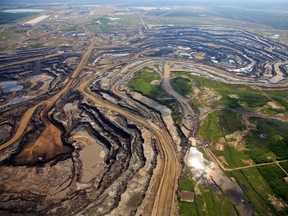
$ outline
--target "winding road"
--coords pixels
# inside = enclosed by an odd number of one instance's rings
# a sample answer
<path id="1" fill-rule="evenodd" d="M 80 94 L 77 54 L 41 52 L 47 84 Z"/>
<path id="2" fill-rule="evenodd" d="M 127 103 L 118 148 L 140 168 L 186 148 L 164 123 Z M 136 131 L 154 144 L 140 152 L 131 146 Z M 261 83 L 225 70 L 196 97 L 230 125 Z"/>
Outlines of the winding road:
<path id="1" fill-rule="evenodd" d="M 95 39 L 92 39 L 88 48 L 86 52 L 83 56 L 78 66 L 71 75 L 69 81 L 66 81 L 67 83 L 64 88 L 57 93 L 53 96 L 46 100 L 40 102 L 26 111 L 21 119 L 18 127 L 15 133 L 11 139 L 1 145 L 0 146 L 0 151 L 6 148 L 11 145 L 21 137 L 25 130 L 34 112 L 39 106 L 44 105 L 45 105 L 45 107 L 41 112 L 41 118 L 47 127 L 53 127 L 53 130 L 59 131 L 59 129 L 54 126 L 46 117 L 47 113 L 58 99 L 68 90 L 74 81 L 78 76 L 83 67 L 87 62 L 88 59 L 95 44 Z M 17 62 L 17 64 L 23 62 L 21 61 L 22 62 Z"/>
<path id="2" fill-rule="evenodd" d="M 158 215 L 177 215 L 178 209 L 176 192 L 178 184 L 178 178 L 180 174 L 180 166 L 175 148 L 175 144 L 169 134 L 165 130 L 161 130 L 158 125 L 139 117 L 138 116 L 127 111 L 122 109 L 118 106 L 102 99 L 99 96 L 88 91 L 87 88 L 93 80 L 92 78 L 84 82 L 80 85 L 79 90 L 84 96 L 87 99 L 94 103 L 95 106 L 105 108 L 124 116 L 130 120 L 148 129 L 157 137 L 160 156 L 159 166 L 160 173 L 156 174 L 159 179 L 159 185 L 157 185 L 157 191 L 154 198 L 153 208 L 151 210 L 151 215 L 155 216 Z"/>

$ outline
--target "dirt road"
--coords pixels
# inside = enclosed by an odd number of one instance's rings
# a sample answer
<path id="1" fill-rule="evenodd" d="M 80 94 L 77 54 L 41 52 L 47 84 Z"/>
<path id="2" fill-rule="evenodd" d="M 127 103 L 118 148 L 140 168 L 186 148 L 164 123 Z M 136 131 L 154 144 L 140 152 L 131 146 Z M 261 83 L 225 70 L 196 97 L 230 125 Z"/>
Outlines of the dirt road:
<path id="1" fill-rule="evenodd" d="M 163 68 L 163 82 L 162 86 L 165 91 L 170 95 L 176 99 L 180 105 L 182 112 L 183 117 L 182 118 L 181 122 L 180 127 L 182 131 L 187 138 L 194 134 L 198 127 L 199 122 L 197 117 L 190 103 L 190 99 L 186 98 L 185 97 L 181 95 L 173 89 L 170 83 L 171 71 L 170 66 L 168 62 L 165 62 Z"/>
<path id="2" fill-rule="evenodd" d="M 160 157 L 161 159 L 158 164 L 161 170 L 159 174 L 157 175 L 160 179 L 155 196 L 152 210 L 151 215 L 178 215 L 178 209 L 176 192 L 178 184 L 178 179 L 180 172 L 180 165 L 178 161 L 177 155 L 174 148 L 175 144 L 172 139 L 166 131 L 167 130 L 162 130 L 155 124 L 151 122 L 137 116 L 127 111 L 122 109 L 116 105 L 110 103 L 98 97 L 94 93 L 93 95 L 89 92 L 86 89 L 92 80 L 91 79 L 84 82 L 80 85 L 79 90 L 84 96 L 87 99 L 94 103 L 95 106 L 100 107 L 106 108 L 112 111 L 120 114 L 140 125 L 148 129 L 157 137 L 159 145 Z"/>
<path id="3" fill-rule="evenodd" d="M 209 158 L 209 159 L 215 163 L 224 171 L 231 171 L 247 169 L 254 167 L 258 167 L 263 166 L 277 164 L 286 174 L 288 176 L 287 170 L 286 172 L 281 166 L 280 163 L 284 162 L 288 162 L 288 159 L 284 160 L 269 162 L 258 164 L 254 164 L 240 167 L 232 168 L 228 168 L 224 167 L 224 166 L 220 160 L 219 162 L 219 160 L 210 149 L 204 148 L 205 155 L 206 154 Z"/>
<path id="4" fill-rule="evenodd" d="M 10 67 L 10 66 L 26 63 L 36 61 L 46 58 L 49 58 L 59 56 L 63 54 L 52 54 L 50 55 L 42 56 L 33 58 L 20 61 L 17 61 L 5 64 L 0 65 L 0 68 Z"/>
<path id="5" fill-rule="evenodd" d="M 47 127 L 51 126 L 52 124 L 48 119 L 46 115 L 47 115 L 47 113 L 54 104 L 69 88 L 75 79 L 76 78 L 78 77 L 79 73 L 83 67 L 86 63 L 88 59 L 95 44 L 95 39 L 92 39 L 90 45 L 87 50 L 78 66 L 74 71 L 71 76 L 68 82 L 63 89 L 56 94 L 50 98 L 46 100 L 40 102 L 26 111 L 21 119 L 18 127 L 15 133 L 11 139 L 4 143 L 0 146 L 0 151 L 6 148 L 12 144 L 21 137 L 25 130 L 29 122 L 31 117 L 36 109 L 41 105 L 45 105 L 45 107 L 41 112 L 41 118 Z M 54 126 L 52 130 L 58 130 L 58 128 Z M 60 134 L 62 133 L 58 133 L 56 134 Z M 19 63 L 18 61 L 17 64 Z"/>

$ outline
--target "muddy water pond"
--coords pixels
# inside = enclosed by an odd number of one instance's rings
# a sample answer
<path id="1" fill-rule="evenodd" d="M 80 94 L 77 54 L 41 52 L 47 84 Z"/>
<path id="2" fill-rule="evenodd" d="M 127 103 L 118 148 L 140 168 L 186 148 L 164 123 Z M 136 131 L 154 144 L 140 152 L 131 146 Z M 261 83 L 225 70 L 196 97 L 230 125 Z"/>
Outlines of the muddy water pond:
<path id="1" fill-rule="evenodd" d="M 104 159 L 106 154 L 103 147 L 97 143 L 93 143 L 84 147 L 80 152 L 80 158 L 82 162 L 83 168 L 83 174 L 81 180 L 83 182 L 87 183 L 89 182 L 103 171 L 105 163 L 104 164 Z"/>

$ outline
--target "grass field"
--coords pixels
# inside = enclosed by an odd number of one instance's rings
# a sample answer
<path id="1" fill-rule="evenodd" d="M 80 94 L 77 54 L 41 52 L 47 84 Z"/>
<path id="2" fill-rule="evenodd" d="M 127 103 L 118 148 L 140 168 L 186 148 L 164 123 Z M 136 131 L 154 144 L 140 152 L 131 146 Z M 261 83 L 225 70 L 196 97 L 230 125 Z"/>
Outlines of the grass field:
<path id="1" fill-rule="evenodd" d="M 261 35 L 268 38 L 276 34 L 281 36 L 277 39 L 272 39 L 280 43 L 288 44 L 288 33 L 287 14 L 285 8 L 274 8 L 274 7 L 258 10 L 251 12 L 251 10 L 245 8 L 247 5 L 240 7 L 229 7 L 230 1 L 229 4 L 224 7 L 213 7 L 210 5 L 204 5 L 198 9 L 186 7 L 184 7 L 172 10 L 162 10 L 150 12 L 145 15 L 145 21 L 149 24 L 154 24 L 167 25 L 169 24 L 185 26 L 198 25 L 209 25 L 235 28 L 235 27 Z"/>
<path id="2" fill-rule="evenodd" d="M 216 112 L 210 113 L 206 119 L 202 122 L 200 127 L 199 130 L 199 135 L 203 138 L 213 143 L 216 143 L 219 139 L 219 138 L 224 136 L 224 135 L 223 131 L 219 128 L 218 121 L 219 112 L 217 110 Z"/>
<path id="3" fill-rule="evenodd" d="M 246 128 L 244 124 L 242 122 L 240 117 L 234 112 L 230 110 L 226 109 L 222 110 L 219 116 L 219 127 L 224 129 L 223 130 L 226 134 L 232 133 L 238 130 L 242 130 Z"/>
<path id="4" fill-rule="evenodd" d="M 174 74 L 180 81 L 175 82 L 182 88 L 186 85 L 195 86 L 202 91 L 209 89 L 221 95 L 221 99 L 212 101 L 210 107 L 218 105 L 224 106 L 224 109 L 209 114 L 207 118 L 202 121 L 199 130 L 200 137 L 213 143 L 217 143 L 219 139 L 238 130 L 243 130 L 246 128 L 241 119 L 236 113 L 239 108 L 249 111 L 265 112 L 269 110 L 267 103 L 271 100 L 279 105 L 281 110 L 270 109 L 271 115 L 282 113 L 287 113 L 288 102 L 287 99 L 287 91 L 283 90 L 278 91 L 276 90 L 271 91 L 254 89 L 246 85 L 230 85 L 186 73 L 178 72 Z M 214 145 L 212 150 L 218 157 L 223 156 L 229 167 L 234 167 L 248 165 L 242 162 L 251 158 L 255 163 L 269 162 L 275 160 L 288 159 L 288 124 L 274 120 L 251 118 L 250 121 L 256 125 L 256 129 L 249 133 L 245 140 L 246 151 L 239 152 L 224 139 L 225 151 L 217 151 Z M 203 106 L 201 99 L 203 93 L 201 91 L 192 101 L 199 107 Z M 191 85 L 187 79 L 179 76 L 184 76 L 190 79 Z M 178 89 L 179 93 L 183 93 L 183 89 Z"/>
<path id="5" fill-rule="evenodd" d="M 17 21 L 31 16 L 35 16 L 35 13 L 12 13 L 0 12 L 0 24 L 13 24 L 17 22 Z"/>
<path id="6" fill-rule="evenodd" d="M 198 107 L 203 107 L 203 100 L 201 97 L 205 91 L 204 89 L 209 89 L 215 92 L 221 96 L 221 100 L 213 100 L 211 106 L 224 105 L 225 107 L 237 109 L 238 108 L 242 108 L 253 111 L 253 110 L 257 110 L 265 114 L 272 116 L 279 114 L 285 114 L 287 117 L 288 111 L 288 103 L 287 90 L 278 90 L 268 91 L 264 89 L 262 90 L 252 88 L 247 85 L 239 85 L 225 84 L 218 81 L 211 80 L 201 77 L 193 75 L 183 72 L 178 72 L 173 75 L 178 78 L 180 77 L 182 78 L 181 83 L 184 89 L 185 84 L 189 86 L 189 82 L 180 76 L 184 76 L 190 79 L 190 81 L 201 91 L 199 96 L 193 98 L 193 103 Z M 275 103 L 276 108 L 271 106 L 268 102 Z"/>
<path id="7" fill-rule="evenodd" d="M 288 124 L 279 121 L 266 119 L 256 118 L 251 118 L 251 120 L 256 126 L 256 130 L 252 131 L 248 136 L 246 140 L 246 146 L 249 150 L 247 151 L 250 155 L 253 160 L 257 163 L 268 162 L 277 159 L 279 160 L 288 158 L 288 133 L 287 135 L 288 128 Z"/>
<path id="8" fill-rule="evenodd" d="M 7 39 L 5 38 L 12 36 L 7 32 L 0 32 L 0 41 Z"/>
<path id="9" fill-rule="evenodd" d="M 61 30 L 64 31 L 68 32 L 71 31 L 75 31 L 79 28 L 78 27 L 77 25 L 74 25 L 67 27 Z"/>
<path id="10" fill-rule="evenodd" d="M 223 151 L 216 150 L 215 146 L 211 147 L 213 152 L 218 158 L 222 156 L 223 157 L 224 157 L 226 164 L 227 162 L 227 167 L 231 168 L 235 168 L 244 166 L 248 166 L 247 165 L 244 161 L 250 159 L 249 155 L 242 151 L 238 151 L 232 146 L 226 143 L 225 146 L 225 150 Z"/>
<path id="11" fill-rule="evenodd" d="M 263 24 L 274 28 L 281 29 L 288 29 L 288 25 L 285 21 L 288 17 L 288 16 L 284 9 L 273 10 L 273 9 L 269 10 L 268 8 L 255 10 L 251 9 L 248 5 L 244 5 L 240 7 L 238 7 L 232 4 L 228 4 L 223 7 L 219 7 L 212 3 L 208 5 L 202 4 L 200 8 L 199 6 L 196 10 L 188 7 L 184 7 L 171 10 L 155 10 L 151 12 L 147 13 L 147 16 L 158 17 L 166 17 L 171 19 L 176 18 L 185 18 L 196 19 L 203 16 L 208 17 L 212 17 L 225 18 L 231 20 L 249 22 L 257 24 Z M 206 18 L 202 20 L 207 20 Z"/>
<path id="12" fill-rule="evenodd" d="M 284 177 L 288 177 L 286 175 L 278 165 L 266 165 L 268 166 L 258 167 L 258 169 L 259 171 L 265 179 L 274 192 L 279 196 L 286 202 L 284 203 L 288 203 L 288 184 L 284 179 Z M 287 214 L 288 212 L 288 208 L 286 212 Z"/>
<path id="13" fill-rule="evenodd" d="M 118 16 L 114 17 L 113 16 L 114 20 L 109 18 L 110 17 L 101 17 L 93 20 L 87 23 L 87 27 L 91 30 L 109 30 L 113 31 L 122 30 L 126 30 L 137 29 L 141 24 L 141 22 L 139 18 L 140 15 L 135 13 L 136 14 L 117 15 Z"/>
<path id="14" fill-rule="evenodd" d="M 247 85 L 234 85 L 222 83 L 218 81 L 210 80 L 209 79 L 193 75 L 183 72 L 177 72 L 176 76 L 184 75 L 190 78 L 190 81 L 194 83 L 199 89 L 207 88 L 217 92 L 221 95 L 221 99 L 213 103 L 212 106 L 220 105 L 224 105 L 230 108 L 239 108 L 241 107 L 249 109 L 254 109 L 260 107 L 262 107 L 267 104 L 270 100 L 264 93 L 259 90 L 253 89 Z"/>
<path id="15" fill-rule="evenodd" d="M 238 130 L 242 130 L 245 129 L 245 125 L 241 122 L 241 120 L 237 115 L 236 113 L 230 110 L 225 109 L 223 110 L 214 112 L 209 114 L 208 116 L 202 123 L 199 130 L 199 135 L 203 138 L 210 141 L 210 142 L 215 143 L 219 140 L 219 138 L 223 137 L 228 134 L 232 133 Z"/>
<path id="16" fill-rule="evenodd" d="M 18 48 L 18 50 L 22 50 L 33 49 L 43 47 L 44 44 L 42 43 L 29 43 L 31 44 L 27 44 L 27 45 L 20 48 Z"/>
<path id="17" fill-rule="evenodd" d="M 224 137 L 238 130 L 242 131 L 246 128 L 241 117 L 237 114 L 238 110 L 243 110 L 255 112 L 271 112 L 271 114 L 287 113 L 287 91 L 271 91 L 254 89 L 245 85 L 230 85 L 180 72 L 175 76 L 184 76 L 189 78 L 192 84 L 201 90 L 197 97 L 194 97 L 192 102 L 196 101 L 199 108 L 204 106 L 200 98 L 206 88 L 221 95 L 221 99 L 212 101 L 210 108 L 217 105 L 221 105 L 225 108 L 210 113 L 202 122 L 199 131 L 201 137 L 214 143 L 220 142 L 224 147 L 223 151 L 217 150 L 215 145 L 212 146 L 212 151 L 226 167 L 233 168 L 247 166 L 251 159 L 256 163 L 260 163 L 284 159 L 288 158 L 288 124 L 273 119 L 251 118 L 249 120 L 255 127 L 244 140 L 246 149 L 238 150 L 231 144 L 235 140 Z M 274 201 L 281 197 L 287 204 L 288 194 L 288 185 L 284 179 L 286 175 L 278 165 L 265 165 L 264 166 L 226 172 L 229 177 L 233 177 L 238 183 L 245 194 L 246 201 L 250 203 L 256 211 L 256 215 L 287 215 L 288 210 L 281 207 L 281 203 Z M 217 196 L 211 189 L 207 191 L 202 188 L 200 197 L 196 195 L 194 205 L 200 215 L 227 215 L 227 213 L 219 212 L 219 208 L 215 208 Z M 271 101 L 284 108 L 274 110 L 269 108 L 267 103 Z M 180 204 L 180 207 L 195 212 L 190 205 Z M 281 163 L 281 166 L 288 171 L 288 163 Z M 214 213 L 211 212 L 214 205 Z"/>
<path id="18" fill-rule="evenodd" d="M 177 77 L 171 80 L 171 85 L 174 89 L 176 91 L 180 94 L 184 96 L 190 95 L 192 92 L 192 88 L 190 82 L 190 80 L 185 78 L 179 77 Z"/>
<path id="19" fill-rule="evenodd" d="M 258 215 L 278 215 L 278 213 L 269 200 L 269 195 L 273 195 L 274 193 L 272 189 L 270 187 L 257 169 L 258 168 L 249 168 L 249 169 L 233 171 L 229 174 L 236 179 L 239 185 L 242 189 L 245 195 L 245 199 L 250 203 L 251 203 L 257 214 Z"/>
<path id="20" fill-rule="evenodd" d="M 195 189 L 196 182 L 192 180 L 192 176 L 191 171 L 187 168 L 184 173 L 180 178 L 180 189 L 183 190 L 194 192 L 195 197 L 195 203 L 190 203 L 179 201 L 179 214 L 182 216 L 201 215 L 210 215 L 214 216 L 231 215 L 234 211 L 234 207 L 232 202 L 219 191 L 217 191 L 209 186 L 205 191 L 201 185 L 196 186 L 200 192 L 195 192 L 194 187 Z"/>
<path id="21" fill-rule="evenodd" d="M 134 77 L 128 82 L 128 85 L 132 90 L 137 91 L 157 101 L 162 104 L 167 106 L 171 109 L 172 113 L 172 117 L 177 125 L 178 124 L 179 124 L 181 120 L 181 115 L 179 111 L 177 103 L 175 99 L 166 99 L 169 98 L 169 97 L 159 84 L 160 83 L 157 83 L 160 79 L 160 77 L 158 73 L 150 71 L 148 68 L 143 68 L 143 69 L 136 73 Z M 156 81 L 156 83 L 153 83 L 154 80 L 154 82 Z"/>
<path id="22" fill-rule="evenodd" d="M 179 212 L 180 216 L 185 216 L 198 215 L 197 209 L 195 205 L 196 204 L 185 202 L 179 201 Z"/>
<path id="23" fill-rule="evenodd" d="M 160 80 L 160 76 L 155 72 L 151 72 L 148 68 L 144 68 L 135 74 L 135 76 L 129 81 L 128 86 L 133 90 L 138 91 L 152 98 L 157 99 L 157 97 L 161 97 L 162 94 L 164 94 L 163 91 L 159 85 L 153 84 L 151 83 L 154 81 Z"/>
<path id="24" fill-rule="evenodd" d="M 287 173 L 288 171 L 288 162 L 284 162 L 280 163 L 281 167 L 285 170 L 286 170 Z"/>

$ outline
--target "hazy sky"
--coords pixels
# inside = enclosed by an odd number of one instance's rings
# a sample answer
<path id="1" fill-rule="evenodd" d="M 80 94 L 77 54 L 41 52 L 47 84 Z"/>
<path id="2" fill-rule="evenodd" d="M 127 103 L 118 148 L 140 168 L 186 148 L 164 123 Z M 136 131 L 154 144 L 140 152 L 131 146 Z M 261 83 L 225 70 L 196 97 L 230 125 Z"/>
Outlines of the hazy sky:
<path id="1" fill-rule="evenodd" d="M 247 7 L 251 6 L 255 8 L 256 7 L 260 8 L 264 6 L 279 7 L 288 7 L 288 0 L 0 0 L 0 4 L 8 4 L 10 5 L 14 3 L 49 3 L 62 2 L 77 3 L 77 4 L 81 3 L 85 4 L 89 3 L 102 4 L 100 3 L 107 4 L 137 4 L 154 5 L 152 4 L 167 5 L 171 4 L 174 5 L 181 5 L 185 4 L 194 5 L 210 5 L 219 6 L 224 4 L 227 5 L 234 5 L 238 6 Z"/>

